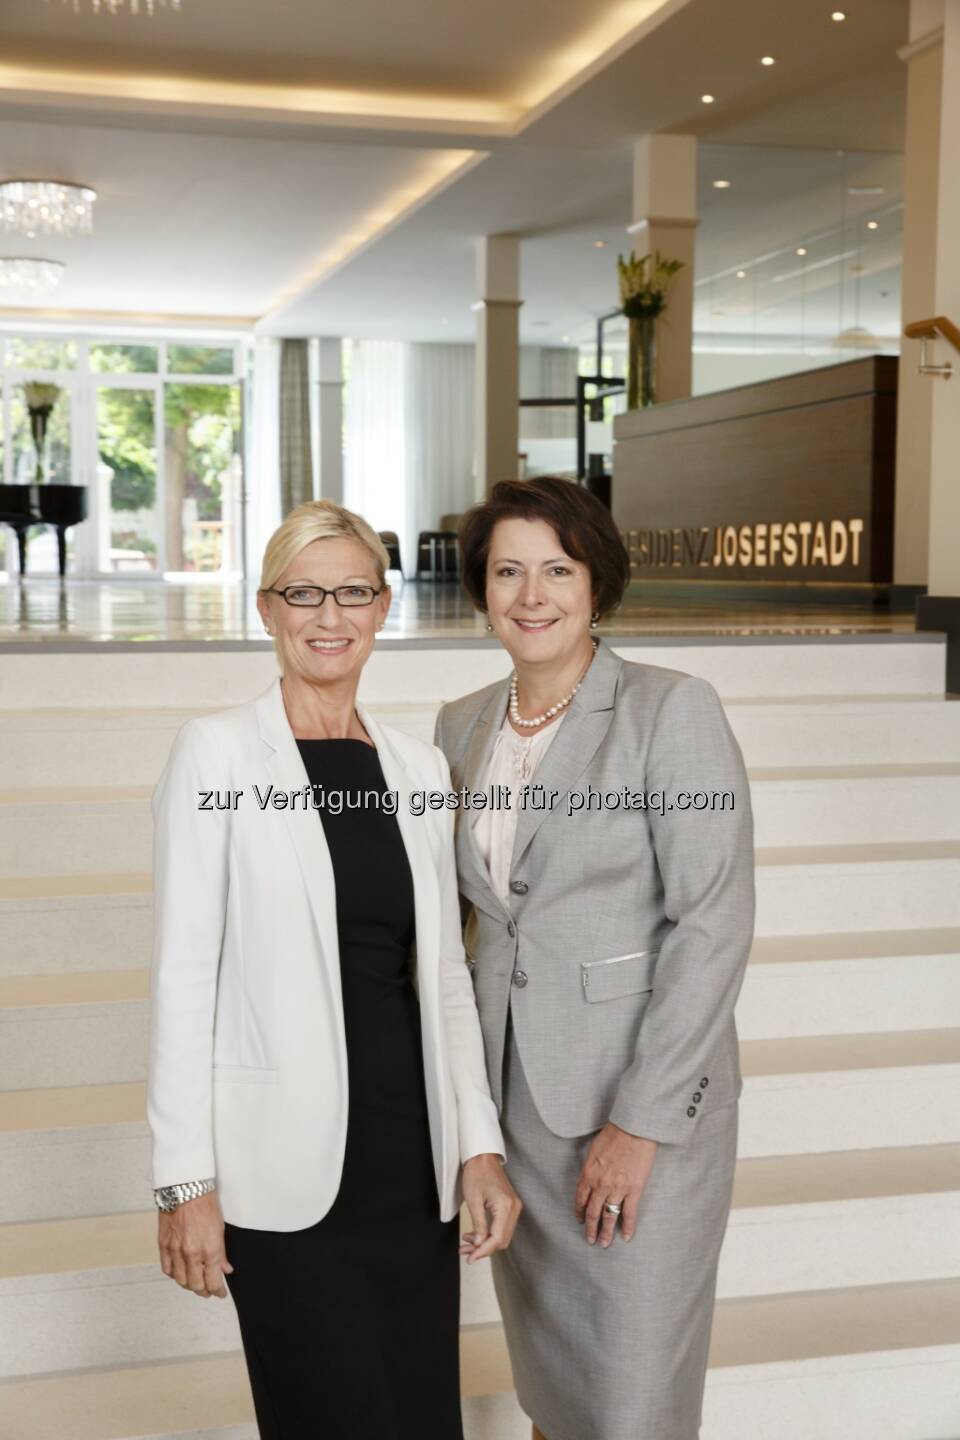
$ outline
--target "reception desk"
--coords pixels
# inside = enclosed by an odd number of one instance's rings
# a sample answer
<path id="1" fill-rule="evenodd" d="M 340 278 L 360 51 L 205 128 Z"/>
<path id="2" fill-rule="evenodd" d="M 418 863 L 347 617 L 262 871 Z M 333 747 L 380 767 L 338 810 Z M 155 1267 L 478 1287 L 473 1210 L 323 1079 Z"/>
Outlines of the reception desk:
<path id="1" fill-rule="evenodd" d="M 897 358 L 872 356 L 816 370 L 629 412 L 615 419 L 612 512 L 628 543 L 634 580 L 690 579 L 783 582 L 812 581 L 886 583 L 892 580 Z"/>

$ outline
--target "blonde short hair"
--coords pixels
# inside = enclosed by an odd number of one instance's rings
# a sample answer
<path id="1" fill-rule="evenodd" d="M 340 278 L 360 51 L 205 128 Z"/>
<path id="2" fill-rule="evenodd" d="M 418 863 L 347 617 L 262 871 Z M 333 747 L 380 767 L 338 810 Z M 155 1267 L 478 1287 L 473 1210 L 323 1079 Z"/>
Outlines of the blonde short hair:
<path id="1" fill-rule="evenodd" d="M 378 585 L 383 585 L 389 562 L 388 552 L 375 531 L 362 517 L 328 499 L 305 502 L 290 512 L 270 538 L 264 552 L 260 581 L 260 590 L 270 590 L 302 549 L 316 540 L 332 538 L 349 538 L 358 540 L 369 552 L 375 568 Z"/>

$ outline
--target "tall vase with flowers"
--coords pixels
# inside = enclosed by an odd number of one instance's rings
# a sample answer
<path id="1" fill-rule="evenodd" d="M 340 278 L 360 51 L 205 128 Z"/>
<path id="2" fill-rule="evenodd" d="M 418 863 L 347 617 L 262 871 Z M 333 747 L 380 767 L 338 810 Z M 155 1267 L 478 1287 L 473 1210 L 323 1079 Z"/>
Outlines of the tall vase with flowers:
<path id="1" fill-rule="evenodd" d="M 60 387 L 54 384 L 39 382 L 26 382 L 23 388 L 36 457 L 35 474 L 35 483 L 42 483 L 44 479 L 44 466 L 45 444 L 50 418 L 60 396 Z"/>
<path id="2" fill-rule="evenodd" d="M 658 252 L 640 258 L 633 256 L 626 260 L 618 254 L 618 265 L 621 311 L 628 320 L 628 341 L 629 345 L 627 402 L 629 410 L 655 403 L 656 373 L 656 321 L 667 307 L 669 291 L 674 278 L 685 262 L 664 257 Z"/>

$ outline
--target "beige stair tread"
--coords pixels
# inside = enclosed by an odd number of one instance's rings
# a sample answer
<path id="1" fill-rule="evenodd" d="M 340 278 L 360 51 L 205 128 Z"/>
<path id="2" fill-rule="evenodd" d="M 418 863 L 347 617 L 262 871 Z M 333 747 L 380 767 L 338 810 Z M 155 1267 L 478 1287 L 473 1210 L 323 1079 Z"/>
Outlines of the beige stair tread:
<path id="1" fill-rule="evenodd" d="M 55 1436 L 71 1440 L 110 1440 L 139 1434 L 144 1436 L 249 1423 L 255 1418 L 243 1356 L 237 1352 L 185 1360 L 59 1374 L 0 1382 L 0 1408 L 12 1440 L 51 1440 Z M 466 1397 L 512 1391 L 513 1379 L 501 1326 L 494 1324 L 465 1327 L 461 1330 L 461 1393 Z"/>
<path id="2" fill-rule="evenodd" d="M 796 963 L 806 961 L 860 959 L 948 954 L 960 957 L 960 928 L 943 927 L 896 931 L 842 932 L 793 936 L 755 937 L 750 958 L 753 964 Z M 149 998 L 149 967 L 134 967 L 122 970 L 54 973 L 0 978 L 0 1008 L 114 1002 Z"/>
<path id="3" fill-rule="evenodd" d="M 952 776 L 960 776 L 960 763 L 951 761 L 912 763 L 902 762 L 836 765 L 784 766 L 747 766 L 750 780 L 801 780 L 851 779 L 858 780 L 893 778 L 912 778 Z"/>
<path id="4" fill-rule="evenodd" d="M 960 954 L 960 927 L 932 927 L 917 929 L 852 932 L 839 932 L 783 936 L 755 936 L 750 959 L 755 964 L 842 959 L 879 959 L 887 957 L 945 954 Z"/>
<path id="5" fill-rule="evenodd" d="M 741 1041 L 741 1064 L 744 1077 L 781 1074 L 805 1074 L 816 1072 L 960 1063 L 960 1028 L 890 1032 L 875 1032 Z"/>
<path id="6" fill-rule="evenodd" d="M 960 959 L 960 927 L 934 927 L 895 931 L 837 932 L 803 935 L 754 937 L 750 962 L 761 965 L 850 959 L 865 960 L 913 956 L 952 955 Z M 0 1008 L 114 1002 L 149 998 L 149 967 L 142 966 L 121 970 L 51 973 L 0 978 Z"/>
<path id="7" fill-rule="evenodd" d="M 960 1344 L 960 1278 L 885 1285 L 843 1288 L 721 1300 L 717 1305 L 709 1362 L 712 1368 L 782 1362 L 833 1356 Z"/>
<path id="8" fill-rule="evenodd" d="M 253 1408 L 242 1354 L 234 1353 L 199 1358 L 50 1375 L 0 1382 L 0 1408 L 15 1440 L 49 1440 L 54 1435 L 71 1440 L 106 1440 L 221 1427 L 252 1422 Z M 728 1300 L 717 1304 L 710 1356 L 711 1367 L 799 1361 L 821 1357 L 960 1344 L 960 1279 Z M 464 1396 L 507 1392 L 513 1387 L 502 1327 L 487 1324 L 461 1330 L 461 1383 Z"/>
<path id="9" fill-rule="evenodd" d="M 915 861 L 929 859 L 960 859 L 960 841 L 927 841 L 900 844 L 806 846 L 778 847 L 755 850 L 756 865 L 781 865 L 872 862 L 881 861 Z M 148 872 L 14 877 L 0 877 L 0 900 L 13 900 L 141 893 L 152 892 L 152 875 Z"/>
<path id="10" fill-rule="evenodd" d="M 150 991 L 150 970 L 144 966 L 132 969 L 85 972 L 70 972 L 4 977 L 0 977 L 0 1009 L 103 1003 L 148 999 Z"/>
<path id="11" fill-rule="evenodd" d="M 755 862 L 757 866 L 841 864 L 891 862 L 910 862 L 941 859 L 960 859 L 960 841 L 947 840 L 941 841 L 893 842 L 852 844 L 799 845 L 755 848 Z"/>
<path id="12" fill-rule="evenodd" d="M 17 1132 L 146 1121 L 145 1084 L 141 1081 L 0 1092 L 0 1134 Z"/>
<path id="13" fill-rule="evenodd" d="M 738 1160 L 733 1198 L 734 1211 L 760 1207 L 960 1191 L 960 1143 L 807 1155 L 766 1157 Z M 0 1280 L 13 1276 L 40 1275 L 151 1264 L 156 1262 L 157 1211 L 150 1210 L 76 1218 L 0 1224 Z"/>
<path id="14" fill-rule="evenodd" d="M 733 1198 L 733 1209 L 850 1200 L 960 1191 L 960 1143 L 747 1158 L 737 1161 Z"/>
<path id="15" fill-rule="evenodd" d="M 960 697 L 940 692 L 894 693 L 882 692 L 843 694 L 760 695 L 721 697 L 724 706 L 769 706 L 788 707 L 829 706 L 834 707 L 853 706 L 907 705 L 938 706 Z"/>
<path id="16" fill-rule="evenodd" d="M 19 805 L 112 804 L 124 802 L 142 802 L 150 799 L 154 787 L 150 786 L 70 786 L 8 788 L 0 789 L 0 805 Z"/>
<path id="17" fill-rule="evenodd" d="M 113 895 L 148 894 L 152 893 L 153 881 L 150 871 L 59 875 L 44 875 L 21 877 L 0 877 L 0 900 L 21 900 L 99 897 Z"/>
<path id="18" fill-rule="evenodd" d="M 796 1074 L 904 1066 L 952 1064 L 960 1062 L 960 1029 L 954 1029 L 807 1037 L 771 1040 L 749 1040 L 741 1043 L 741 1064 L 744 1077 L 781 1074 Z M 145 1086 L 142 1081 L 0 1092 L 0 1132 L 82 1126 L 146 1120 Z"/>

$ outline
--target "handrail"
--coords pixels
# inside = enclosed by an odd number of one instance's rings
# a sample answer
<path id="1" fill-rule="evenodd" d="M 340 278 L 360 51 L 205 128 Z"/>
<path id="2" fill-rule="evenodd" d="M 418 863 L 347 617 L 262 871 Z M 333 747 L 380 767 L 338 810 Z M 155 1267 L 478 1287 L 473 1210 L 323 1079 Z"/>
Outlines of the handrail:
<path id="1" fill-rule="evenodd" d="M 960 328 L 946 316 L 936 316 L 921 321 L 911 322 L 904 327 L 904 335 L 908 338 L 921 340 L 921 356 L 918 371 L 922 374 L 939 375 L 949 379 L 953 371 L 953 364 L 934 365 L 927 363 L 926 342 L 940 338 L 944 339 L 960 353 Z"/>
<path id="2" fill-rule="evenodd" d="M 913 322 L 905 326 L 904 333 L 906 337 L 917 339 L 934 339 L 938 334 L 948 341 L 956 349 L 960 352 L 960 328 L 947 317 L 939 316 L 925 320 Z"/>

